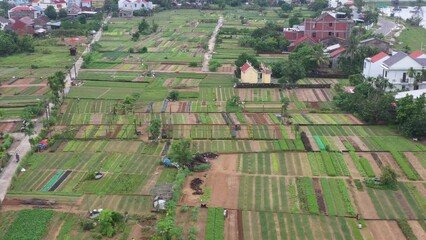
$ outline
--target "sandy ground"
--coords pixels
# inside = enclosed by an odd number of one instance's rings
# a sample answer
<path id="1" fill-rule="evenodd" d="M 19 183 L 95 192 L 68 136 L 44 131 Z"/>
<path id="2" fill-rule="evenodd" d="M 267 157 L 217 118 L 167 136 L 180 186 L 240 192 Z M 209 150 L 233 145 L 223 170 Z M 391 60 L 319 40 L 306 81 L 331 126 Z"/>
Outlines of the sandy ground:
<path id="1" fill-rule="evenodd" d="M 395 221 L 375 220 L 370 220 L 372 221 L 367 221 L 367 226 L 368 230 L 370 230 L 375 240 L 399 240 L 406 239 L 399 227 Z"/>

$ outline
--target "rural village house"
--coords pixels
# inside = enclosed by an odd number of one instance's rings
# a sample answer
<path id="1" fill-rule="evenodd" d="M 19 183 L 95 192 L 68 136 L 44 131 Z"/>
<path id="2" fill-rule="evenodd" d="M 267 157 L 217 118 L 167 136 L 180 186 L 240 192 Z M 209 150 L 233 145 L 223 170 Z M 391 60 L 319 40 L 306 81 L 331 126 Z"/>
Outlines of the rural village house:
<path id="1" fill-rule="evenodd" d="M 241 75 L 240 82 L 243 83 L 249 83 L 253 84 L 258 83 L 271 83 L 271 76 L 272 72 L 265 66 L 262 63 L 261 65 L 259 69 L 260 70 L 255 69 L 248 61 L 241 67 L 240 66 L 241 71 Z"/>
<path id="2" fill-rule="evenodd" d="M 293 43 L 302 38 L 304 38 L 303 41 L 307 40 L 305 36 L 310 36 L 312 41 L 321 42 L 331 38 L 335 38 L 345 40 L 349 37 L 353 21 L 351 19 L 347 18 L 345 14 L 337 12 L 329 12 L 323 12 L 321 15 L 314 19 L 305 19 L 303 25 L 298 26 L 294 26 L 291 28 L 284 28 L 283 31 L 284 37 Z"/>
<path id="3" fill-rule="evenodd" d="M 409 55 L 403 52 L 397 52 L 390 56 L 383 52 L 364 60 L 363 73 L 362 73 L 364 77 L 383 77 L 393 84 L 396 89 L 407 89 L 411 90 L 424 89 L 426 88 L 426 82 L 420 82 L 416 87 L 414 83 L 416 75 L 420 75 L 422 70 L 426 69 L 426 54 L 420 51 L 416 51 Z M 413 74 L 409 72 L 414 71 L 414 76 Z"/>
<path id="4" fill-rule="evenodd" d="M 11 24 L 10 20 L 0 16 L 0 30 L 4 30 L 7 25 Z"/>
<path id="5" fill-rule="evenodd" d="M 19 19 L 26 16 L 32 19 L 36 18 L 41 15 L 41 12 L 37 11 L 38 10 L 31 6 L 18 6 L 13 8 L 8 11 L 8 18 L 11 19 Z"/>

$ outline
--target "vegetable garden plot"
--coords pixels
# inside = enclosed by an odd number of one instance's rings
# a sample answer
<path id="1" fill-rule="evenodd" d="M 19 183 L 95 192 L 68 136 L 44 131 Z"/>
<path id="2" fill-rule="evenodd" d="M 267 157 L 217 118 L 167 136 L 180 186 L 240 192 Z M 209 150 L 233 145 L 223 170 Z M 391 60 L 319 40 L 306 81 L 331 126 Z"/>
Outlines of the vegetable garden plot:
<path id="1" fill-rule="evenodd" d="M 265 152 L 277 150 L 276 146 L 273 141 L 260 141 L 252 140 L 248 141 L 244 140 L 195 140 L 191 142 L 191 146 L 192 152 L 215 152 L 224 153 L 247 152 Z"/>
<path id="2" fill-rule="evenodd" d="M 239 96 L 241 101 L 248 102 L 279 102 L 281 98 L 280 94 L 278 89 L 274 88 L 267 89 L 265 88 L 238 88 L 240 89 L 236 89 L 237 93 L 237 96 Z"/>
<path id="3" fill-rule="evenodd" d="M 223 102 L 207 101 L 192 101 L 191 108 L 191 112 L 201 112 L 205 113 L 218 112 L 219 106 L 225 106 L 222 104 L 227 104 Z"/>
<path id="4" fill-rule="evenodd" d="M 230 87 L 223 87 L 219 86 L 215 88 L 211 87 L 200 87 L 200 95 L 199 99 L 203 101 L 226 101 L 235 95 L 234 88 Z"/>
<path id="5" fill-rule="evenodd" d="M 132 196 L 112 195 L 108 195 L 84 194 L 80 208 L 82 210 L 92 209 L 96 209 L 100 207 L 111 210 L 115 211 L 122 212 L 126 211 L 132 214 L 148 213 L 152 208 L 152 197 Z"/>
<path id="6" fill-rule="evenodd" d="M 62 108 L 66 108 L 66 112 L 64 113 L 109 113 L 113 112 L 114 108 L 118 102 L 117 100 L 95 100 L 79 99 L 81 100 L 73 99 L 66 99 L 63 106 L 60 107 Z"/>
<path id="7" fill-rule="evenodd" d="M 302 175 L 309 176 L 312 174 L 309 166 L 307 154 L 305 153 L 289 152 L 281 153 L 267 153 L 247 154 L 243 154 L 239 155 L 237 166 L 239 171 L 243 173 L 254 174 L 281 175 L 289 175 L 298 176 Z"/>
<path id="8" fill-rule="evenodd" d="M 260 114 L 248 113 L 244 113 L 243 116 L 247 121 L 247 123 L 257 125 L 274 124 L 274 123 L 268 114 Z"/>
<path id="9" fill-rule="evenodd" d="M 357 223 L 356 219 L 339 217 L 331 217 L 300 214 L 289 214 L 265 212 L 243 211 L 242 215 L 244 239 L 252 240 L 263 239 L 332 239 L 332 235 L 337 239 L 341 239 L 350 240 L 354 239 L 361 240 L 363 239 L 361 232 L 357 227 Z"/>
<path id="10" fill-rule="evenodd" d="M 289 178 L 270 176 L 256 176 L 242 175 L 240 179 L 239 204 L 239 208 L 245 210 L 296 213 L 303 212 L 317 215 L 324 214 L 339 216 L 355 216 L 355 210 L 345 183 L 343 179 L 324 179 L 314 180 L 308 177 Z"/>
<path id="11" fill-rule="evenodd" d="M 42 239 L 47 232 L 52 218 L 55 212 L 51 210 L 32 209 L 30 210 L 26 209 L 18 212 L 14 220 L 7 230 L 5 234 L 3 239 L 8 240 L 20 239 L 24 240 L 35 239 Z"/>
<path id="12" fill-rule="evenodd" d="M 303 78 L 305 79 L 298 80 L 297 83 L 300 84 L 333 84 L 331 85 L 335 84 L 340 83 L 338 82 L 342 80 L 337 79 L 323 78 Z"/>
<path id="13" fill-rule="evenodd" d="M 224 213 L 224 209 L 222 208 L 217 208 L 209 207 L 208 210 L 206 226 L 206 232 L 205 239 L 208 240 L 220 240 L 224 239 L 224 218 L 225 220 Z"/>
<path id="14" fill-rule="evenodd" d="M 316 152 L 314 153 L 310 152 L 308 155 L 309 162 L 312 170 L 312 174 L 315 176 L 326 176 L 324 175 L 333 176 L 350 176 L 350 172 L 347 165 L 344 160 L 342 153 L 331 152 L 327 152 L 323 151 L 320 153 Z"/>
<path id="15" fill-rule="evenodd" d="M 335 125 L 346 124 L 344 125 L 356 124 L 360 124 L 360 121 L 355 118 L 356 117 L 348 118 L 348 114 L 291 114 L 292 118 L 292 122 L 295 124 L 318 124 Z"/>
<path id="16" fill-rule="evenodd" d="M 419 199 L 419 197 L 415 192 L 410 190 L 410 189 L 406 183 L 398 183 L 398 191 L 386 190 L 379 190 L 371 188 L 366 188 L 366 190 L 370 199 L 373 204 L 379 218 L 382 219 L 411 219 L 409 220 L 418 219 L 424 219 L 426 212 L 422 205 L 424 200 Z M 365 218 L 368 218 L 368 213 L 363 213 L 362 207 L 359 209 Z M 357 189 L 354 194 L 359 194 Z"/>
<path id="17" fill-rule="evenodd" d="M 132 193 L 136 194 L 141 192 L 143 188 L 146 181 L 146 176 L 139 174 L 118 174 L 108 173 L 100 180 L 89 180 L 81 182 L 78 186 L 76 190 L 77 192 L 88 193 L 94 193 L 117 194 L 127 194 Z"/>
<path id="18" fill-rule="evenodd" d="M 280 112 L 282 107 L 282 105 L 277 103 L 253 103 L 247 102 L 249 103 L 244 104 L 244 110 L 245 112 L 262 113 L 267 113 L 274 112 L 272 113 Z"/>
<path id="19" fill-rule="evenodd" d="M 298 101 L 303 102 L 327 102 L 332 100 L 335 94 L 333 89 L 311 89 L 305 88 L 307 89 L 288 89 L 283 92 L 287 96 L 293 95 L 296 96 Z"/>

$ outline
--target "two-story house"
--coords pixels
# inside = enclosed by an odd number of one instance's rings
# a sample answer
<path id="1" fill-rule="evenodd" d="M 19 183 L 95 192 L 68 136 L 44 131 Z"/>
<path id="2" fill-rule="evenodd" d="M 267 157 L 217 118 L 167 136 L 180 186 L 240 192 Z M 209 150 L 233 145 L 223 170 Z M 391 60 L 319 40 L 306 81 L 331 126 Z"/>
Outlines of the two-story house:
<path id="1" fill-rule="evenodd" d="M 314 19 L 306 19 L 302 26 L 293 26 L 293 28 L 285 28 L 283 31 L 284 37 L 290 41 L 293 42 L 300 38 L 304 36 L 309 36 L 317 42 L 320 42 L 327 39 L 332 38 L 337 38 L 345 40 L 349 38 L 353 22 L 350 18 L 349 20 L 344 13 L 325 11 L 321 15 Z"/>
<path id="2" fill-rule="evenodd" d="M 419 76 L 422 76 L 422 70 L 426 70 L 426 55 L 422 52 L 418 51 L 409 55 L 403 52 L 397 52 L 390 56 L 384 53 L 380 53 L 370 58 L 366 58 L 364 61 L 364 66 L 363 73 L 364 77 L 376 77 L 380 76 L 386 78 L 389 82 L 393 84 L 394 88 L 400 90 L 404 89 L 413 90 L 422 89 L 426 88 L 426 82 L 418 82 Z"/>
<path id="3" fill-rule="evenodd" d="M 154 6 L 151 2 L 143 0 L 119 0 L 118 3 L 118 7 L 121 11 L 121 9 L 134 10 L 132 11 L 145 9 L 147 10 L 151 10 L 155 7 Z"/>
<path id="4" fill-rule="evenodd" d="M 261 64 L 259 69 L 255 69 L 251 64 L 251 63 L 247 61 L 241 68 L 240 66 L 241 74 L 240 83 L 249 83 L 253 84 L 260 83 L 271 83 L 271 76 L 272 72 L 265 65 Z"/>
<path id="5" fill-rule="evenodd" d="M 34 7 L 30 6 L 18 6 L 13 8 L 8 11 L 8 18 L 11 19 L 19 19 L 26 16 L 32 19 L 34 19 L 41 15 Z"/>

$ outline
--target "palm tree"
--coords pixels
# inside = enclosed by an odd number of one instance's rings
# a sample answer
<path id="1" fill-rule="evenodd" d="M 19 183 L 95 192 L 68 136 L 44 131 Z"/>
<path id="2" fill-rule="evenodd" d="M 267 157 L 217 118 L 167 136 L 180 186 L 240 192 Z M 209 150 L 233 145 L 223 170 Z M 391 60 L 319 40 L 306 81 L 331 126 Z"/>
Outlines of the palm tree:
<path id="1" fill-rule="evenodd" d="M 315 50 L 310 59 L 314 61 L 317 66 L 317 68 L 321 68 L 321 66 L 327 65 L 330 63 L 330 59 L 328 55 L 326 54 L 324 54 L 323 50 L 319 47 L 320 48 L 315 48 Z"/>

